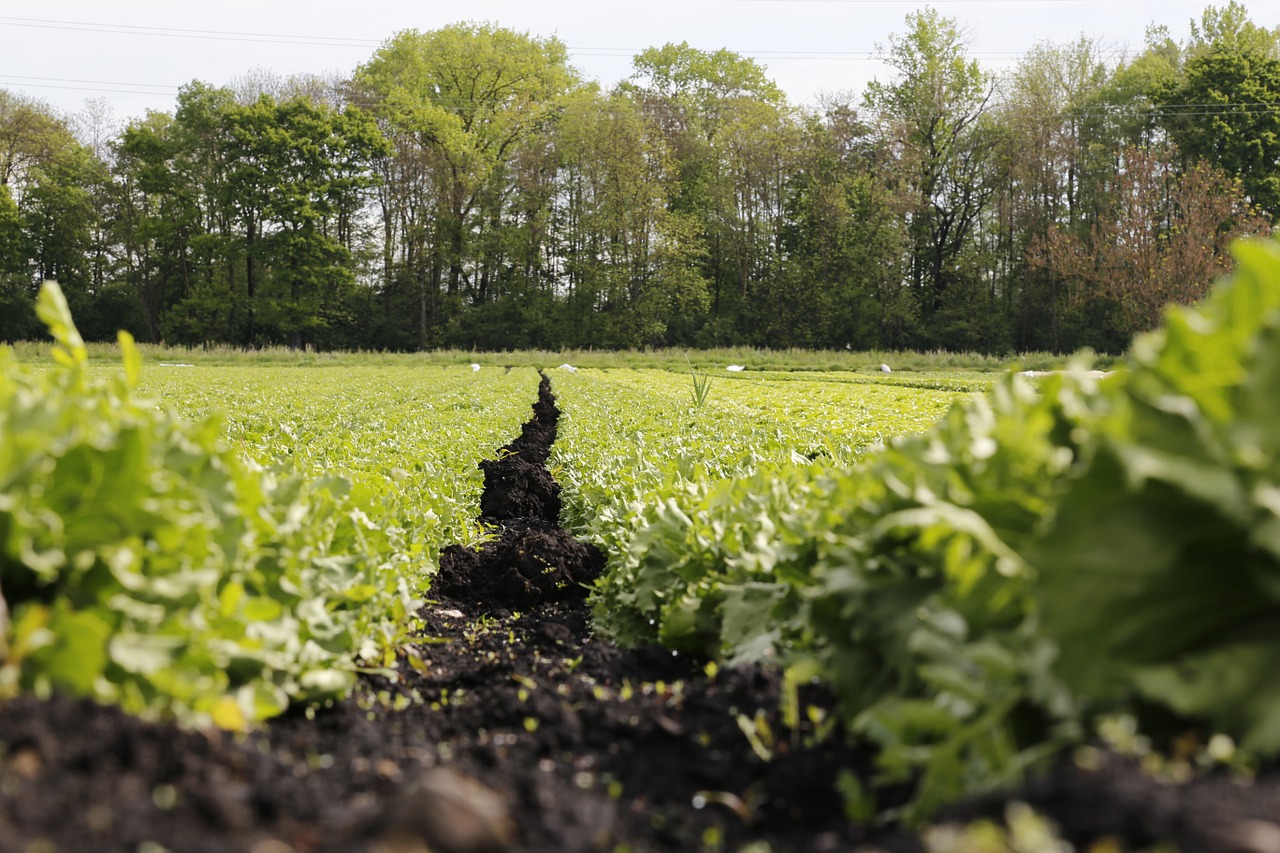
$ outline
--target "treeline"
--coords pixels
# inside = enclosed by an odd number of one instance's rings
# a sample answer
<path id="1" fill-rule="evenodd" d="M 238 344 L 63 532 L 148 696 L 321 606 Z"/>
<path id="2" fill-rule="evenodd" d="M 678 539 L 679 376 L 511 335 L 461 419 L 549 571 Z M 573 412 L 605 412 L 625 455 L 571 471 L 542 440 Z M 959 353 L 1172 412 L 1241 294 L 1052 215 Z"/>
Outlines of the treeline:
<path id="1" fill-rule="evenodd" d="M 1163 303 L 1196 300 L 1229 261 L 1225 248 L 1236 235 L 1268 232 L 1280 211 L 1280 31 L 1257 26 L 1235 2 L 1206 10 L 1182 40 L 1154 28 L 1142 53 L 1123 61 L 1094 39 L 1038 46 L 998 77 L 970 59 L 958 22 L 930 10 L 914 13 L 882 49 L 895 74 L 858 95 L 824 96 L 815 107 L 794 108 L 757 62 L 733 53 L 671 44 L 636 55 L 633 76 L 608 91 L 580 79 L 561 42 L 476 23 L 396 34 L 347 79 L 247 77 L 225 88 L 194 82 L 181 90 L 175 109 L 112 127 L 98 108 L 68 119 L 0 89 L 0 336 L 11 341 L 40 335 L 32 307 L 40 280 L 59 280 L 87 337 L 104 339 L 123 327 L 145 342 L 363 349 L 698 346 L 951 349 L 1002 353 L 1018 350 L 1123 349 L 1132 332 L 1152 326 Z"/>

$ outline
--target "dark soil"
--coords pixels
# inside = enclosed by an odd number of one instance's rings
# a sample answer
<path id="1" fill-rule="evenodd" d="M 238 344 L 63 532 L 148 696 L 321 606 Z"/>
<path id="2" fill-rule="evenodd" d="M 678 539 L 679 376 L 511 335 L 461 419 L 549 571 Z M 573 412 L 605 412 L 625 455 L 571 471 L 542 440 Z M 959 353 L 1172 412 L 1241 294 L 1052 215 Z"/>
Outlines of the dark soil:
<path id="1" fill-rule="evenodd" d="M 481 522 L 497 530 L 497 538 L 478 551 L 451 545 L 442 551 L 440 571 L 432 586 L 433 595 L 487 611 L 524 610 L 548 604 L 584 601 L 590 585 L 603 569 L 606 557 L 594 546 L 579 542 L 559 527 L 560 489 L 545 466 L 556 432 L 560 413 L 551 394 L 549 379 L 542 377 L 533 418 L 524 424 L 521 435 L 499 451 L 498 458 L 479 463 L 485 477 L 481 501 Z"/>
<path id="2" fill-rule="evenodd" d="M 0 705 L 0 851 L 252 851 L 258 853 L 321 851 L 546 851 L 739 849 L 750 841 L 768 841 L 774 851 L 855 850 L 872 843 L 885 850 L 922 850 L 907 834 L 877 833 L 844 819 L 835 781 L 843 768 L 869 778 L 869 756 L 832 738 L 816 746 L 811 725 L 789 733 L 779 717 L 781 677 L 764 666 L 717 671 L 657 647 L 624 650 L 593 636 L 584 592 L 604 563 L 598 550 L 573 540 L 556 526 L 559 489 L 544 468 L 558 413 L 544 377 L 533 419 L 497 460 L 485 462 L 484 519 L 497 534 L 481 551 L 447 548 L 419 643 L 406 650 L 397 682 L 367 676 L 353 697 L 333 707 L 287 715 L 250 736 L 188 731 L 138 720 L 83 700 L 21 698 Z M 1221 774 L 1183 785 L 1161 784 L 1132 762 L 1106 756 L 1094 772 L 1068 765 L 1016 795 L 1052 817 L 1079 846 L 1106 836 L 1133 851 L 1165 839 L 1184 851 L 1280 851 L 1280 782 L 1268 776 L 1245 789 Z M 1008 797 L 965 804 L 952 812 L 965 817 L 1000 814 Z M 801 705 L 828 709 L 826 696 L 807 688 Z"/>

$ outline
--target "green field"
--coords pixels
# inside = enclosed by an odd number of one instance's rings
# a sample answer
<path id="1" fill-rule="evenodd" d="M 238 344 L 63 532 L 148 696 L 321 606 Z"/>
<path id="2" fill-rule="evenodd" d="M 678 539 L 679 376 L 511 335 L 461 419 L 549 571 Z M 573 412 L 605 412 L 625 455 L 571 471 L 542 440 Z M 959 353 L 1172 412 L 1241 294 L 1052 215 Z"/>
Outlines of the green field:
<path id="1" fill-rule="evenodd" d="M 563 489 L 562 525 L 604 549 L 608 566 L 592 591 L 596 631 L 625 645 L 654 642 L 719 663 L 775 662 L 793 687 L 819 681 L 833 691 L 843 732 L 876 748 L 880 785 L 912 781 L 914 794 L 900 816 L 919 820 L 948 800 L 1004 785 L 1054 751 L 1089 737 L 1096 717 L 1151 709 L 1204 722 L 1257 756 L 1280 753 L 1280 699 L 1274 686 L 1280 557 L 1280 250 L 1272 244 L 1241 248 L 1242 270 L 1200 308 L 1171 311 L 1164 328 L 1139 340 L 1122 368 L 1099 380 L 1083 364 L 1033 382 L 1010 371 L 727 370 L 716 364 L 623 365 L 441 363 L 413 356 L 144 362 L 126 338 L 118 367 L 88 356 L 54 291 L 45 292 L 41 309 L 59 342 L 52 367 L 4 354 L 0 404 L 0 585 L 9 614 L 0 649 L 0 694 L 63 690 L 118 704 L 135 713 L 234 728 L 347 694 L 359 673 L 416 664 L 402 652 L 444 546 L 480 541 L 477 461 L 492 457 L 520 430 L 544 368 L 562 413 L 549 465 Z M 850 810 L 865 813 L 874 792 L 846 790 Z"/>

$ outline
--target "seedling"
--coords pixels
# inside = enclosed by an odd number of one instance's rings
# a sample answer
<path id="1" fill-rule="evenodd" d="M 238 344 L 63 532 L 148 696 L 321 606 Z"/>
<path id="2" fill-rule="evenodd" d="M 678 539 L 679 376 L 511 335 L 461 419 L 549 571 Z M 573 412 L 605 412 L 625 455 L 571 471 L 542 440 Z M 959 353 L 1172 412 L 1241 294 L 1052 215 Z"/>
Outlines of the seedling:
<path id="1" fill-rule="evenodd" d="M 686 362 L 689 367 L 692 380 L 691 394 L 694 408 L 701 408 L 706 401 L 709 394 L 711 382 L 711 376 L 705 373 L 699 374 L 693 367 L 691 362 L 686 354 Z"/>

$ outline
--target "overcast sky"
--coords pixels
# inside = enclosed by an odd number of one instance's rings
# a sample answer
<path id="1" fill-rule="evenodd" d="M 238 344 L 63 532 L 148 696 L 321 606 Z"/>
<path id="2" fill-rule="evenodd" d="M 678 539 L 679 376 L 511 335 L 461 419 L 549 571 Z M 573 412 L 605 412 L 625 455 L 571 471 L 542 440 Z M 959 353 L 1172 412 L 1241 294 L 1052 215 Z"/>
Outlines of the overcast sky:
<path id="1" fill-rule="evenodd" d="M 960 22 L 970 36 L 972 54 L 994 71 L 1009 67 L 1019 55 L 1041 41 L 1070 42 L 1084 33 L 1130 55 L 1141 49 L 1145 29 L 1152 23 L 1167 25 L 1176 39 L 1186 38 L 1189 21 L 1204 11 L 1204 0 L 937 0 L 932 4 L 903 0 L 635 0 L 627 4 L 596 0 L 224 0 L 50 0 L 30 3 L 0 2 L 0 87 L 43 100 L 67 114 L 82 110 L 87 99 L 106 99 L 118 120 L 143 116 L 148 109 L 172 111 L 178 87 L 194 79 L 221 85 L 258 68 L 284 75 L 303 72 L 348 74 L 393 33 L 405 29 L 428 30 L 459 21 L 487 21 L 540 36 L 557 35 L 570 49 L 571 61 L 584 75 L 610 85 L 630 75 L 630 57 L 648 47 L 684 41 L 701 50 L 729 49 L 761 61 L 795 104 L 812 103 L 820 92 L 850 90 L 860 93 L 868 80 L 892 76 L 873 55 L 890 34 L 903 32 L 906 14 L 931 4 Z M 1280 23 L 1277 0 L 1243 0 L 1255 22 L 1270 28 Z"/>

